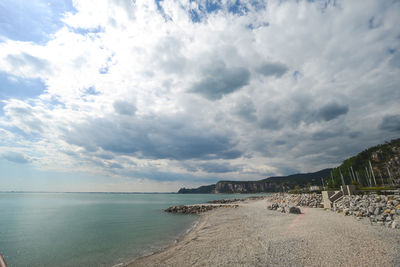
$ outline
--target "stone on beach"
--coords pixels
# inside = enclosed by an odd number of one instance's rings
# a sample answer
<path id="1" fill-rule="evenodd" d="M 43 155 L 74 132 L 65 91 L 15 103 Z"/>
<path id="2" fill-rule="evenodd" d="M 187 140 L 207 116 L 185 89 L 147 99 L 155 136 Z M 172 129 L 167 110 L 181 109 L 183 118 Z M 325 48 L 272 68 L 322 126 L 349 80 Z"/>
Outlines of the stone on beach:
<path id="1" fill-rule="evenodd" d="M 301 212 L 300 208 L 296 207 L 290 207 L 289 209 L 289 213 L 297 214 L 301 214 Z"/>

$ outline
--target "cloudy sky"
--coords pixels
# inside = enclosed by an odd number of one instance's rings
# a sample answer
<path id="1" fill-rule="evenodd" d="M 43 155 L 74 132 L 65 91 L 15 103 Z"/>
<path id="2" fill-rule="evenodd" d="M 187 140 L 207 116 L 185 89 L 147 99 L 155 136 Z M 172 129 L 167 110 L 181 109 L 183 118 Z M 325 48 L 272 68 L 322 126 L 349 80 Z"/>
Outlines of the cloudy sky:
<path id="1" fill-rule="evenodd" d="M 3 0 L 0 4 L 0 190 L 83 191 L 174 191 L 180 188 L 212 183 L 220 179 L 253 180 L 269 176 L 315 171 L 341 163 L 344 159 L 366 148 L 400 136 L 400 1 L 313 1 L 201 0 L 197 1 L 181 0 L 146 1 L 122 0 L 43 1 Z"/>

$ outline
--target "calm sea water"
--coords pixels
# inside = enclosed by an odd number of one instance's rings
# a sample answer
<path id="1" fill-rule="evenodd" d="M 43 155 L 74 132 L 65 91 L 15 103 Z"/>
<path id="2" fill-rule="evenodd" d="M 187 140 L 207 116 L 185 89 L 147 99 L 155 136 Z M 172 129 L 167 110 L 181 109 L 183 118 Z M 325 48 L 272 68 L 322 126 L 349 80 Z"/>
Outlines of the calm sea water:
<path id="1" fill-rule="evenodd" d="M 161 210 L 173 205 L 200 203 L 221 198 L 242 198 L 250 195 L 196 194 L 128 194 L 94 193 L 0 193 L 0 250 L 9 266 L 112 266 L 116 264 L 129 261 L 136 257 L 152 252 L 169 244 L 179 236 L 185 233 L 195 222 L 198 217 L 194 215 L 179 215 L 166 213 Z"/>

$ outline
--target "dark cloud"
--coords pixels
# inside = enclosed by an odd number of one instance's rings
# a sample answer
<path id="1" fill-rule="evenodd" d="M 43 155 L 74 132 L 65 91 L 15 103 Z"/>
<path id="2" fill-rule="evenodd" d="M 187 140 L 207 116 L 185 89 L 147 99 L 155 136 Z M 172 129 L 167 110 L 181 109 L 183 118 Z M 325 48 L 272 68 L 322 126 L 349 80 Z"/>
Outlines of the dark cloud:
<path id="1" fill-rule="evenodd" d="M 209 163 L 204 163 L 199 165 L 199 168 L 203 171 L 210 173 L 221 173 L 236 172 L 242 170 L 242 167 L 240 166 L 234 166 L 227 163 L 222 164 L 218 163 L 208 162 Z"/>
<path id="2" fill-rule="evenodd" d="M 393 132 L 400 132 L 400 115 L 388 115 L 384 117 L 383 118 L 381 124 L 379 125 L 379 129 L 388 131 Z"/>
<path id="3" fill-rule="evenodd" d="M 136 111 L 136 106 L 128 102 L 124 101 L 115 101 L 113 105 L 114 109 L 118 114 L 123 115 L 134 115 Z"/>
<path id="4" fill-rule="evenodd" d="M 110 163 L 108 166 L 108 168 L 117 169 L 122 169 L 123 167 L 123 166 L 117 163 Z"/>
<path id="5" fill-rule="evenodd" d="M 351 132 L 347 135 L 351 138 L 357 138 L 361 136 L 363 134 L 361 132 L 357 131 L 353 131 Z"/>
<path id="6" fill-rule="evenodd" d="M 200 81 L 199 81 L 192 86 L 189 91 L 190 92 L 199 94 L 206 98 L 210 100 L 217 100 L 222 98 L 223 96 L 234 92 L 249 84 L 250 78 L 250 72 L 246 68 L 240 67 L 227 68 L 222 62 L 203 71 L 203 76 Z"/>
<path id="7" fill-rule="evenodd" d="M 283 126 L 279 120 L 279 119 L 271 117 L 268 115 L 266 116 L 264 116 L 259 122 L 259 126 L 264 129 L 273 130 L 278 130 L 282 128 Z"/>
<path id="8" fill-rule="evenodd" d="M 80 124 L 72 125 L 72 130 L 64 130 L 63 138 L 66 142 L 83 147 L 88 151 L 94 152 L 101 148 L 105 151 L 121 154 L 127 154 L 145 158 L 182 160 L 187 159 L 214 159 L 218 158 L 227 159 L 239 158 L 243 153 L 236 149 L 233 141 L 233 137 L 231 133 L 218 133 L 208 126 L 201 126 L 197 123 L 191 121 L 191 119 L 186 117 L 177 115 L 173 117 L 163 116 L 151 116 L 126 119 L 114 116 L 107 118 L 89 119 L 86 123 Z"/>
<path id="9" fill-rule="evenodd" d="M 325 131 L 319 131 L 313 134 L 312 135 L 312 139 L 318 141 L 326 140 L 327 139 L 337 136 L 338 133 L 333 131 L 327 131 L 323 130 Z"/>
<path id="10" fill-rule="evenodd" d="M 274 145 L 280 146 L 281 145 L 285 145 L 287 142 L 284 140 L 276 140 L 274 143 Z"/>
<path id="11" fill-rule="evenodd" d="M 349 109 L 347 105 L 343 105 L 333 102 L 332 102 L 319 109 L 317 113 L 318 118 L 323 119 L 321 120 L 329 121 L 334 119 L 338 117 L 347 113 Z"/>
<path id="12" fill-rule="evenodd" d="M 257 120 L 256 112 L 256 108 L 254 104 L 250 98 L 242 98 L 236 102 L 234 109 L 234 113 L 245 121 L 252 122 Z"/>
<path id="13" fill-rule="evenodd" d="M 30 162 L 29 158 L 27 158 L 24 154 L 17 152 L 7 152 L 3 154 L 2 153 L 1 158 L 2 158 L 11 162 L 22 164 L 25 164 Z"/>
<path id="14" fill-rule="evenodd" d="M 400 68 L 400 53 L 395 53 L 389 61 L 389 65 L 396 68 Z"/>
<path id="15" fill-rule="evenodd" d="M 257 72 L 265 76 L 271 76 L 280 77 L 288 71 L 288 67 L 281 63 L 266 63 L 264 64 L 258 68 L 257 67 Z"/>

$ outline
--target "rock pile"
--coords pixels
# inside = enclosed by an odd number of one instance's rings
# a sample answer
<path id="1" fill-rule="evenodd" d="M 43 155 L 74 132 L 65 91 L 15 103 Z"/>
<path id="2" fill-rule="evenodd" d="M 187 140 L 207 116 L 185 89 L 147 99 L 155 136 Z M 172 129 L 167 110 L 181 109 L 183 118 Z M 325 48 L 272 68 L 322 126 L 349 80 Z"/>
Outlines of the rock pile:
<path id="1" fill-rule="evenodd" d="M 253 196 L 249 197 L 240 199 L 224 199 L 208 201 L 207 203 L 220 204 L 226 204 L 230 203 L 243 202 L 247 200 L 260 200 L 266 198 L 266 196 Z"/>
<path id="2" fill-rule="evenodd" d="M 237 205 L 185 205 L 181 206 L 173 206 L 168 208 L 163 211 L 172 213 L 191 214 L 198 214 L 217 208 L 222 208 L 220 207 L 229 208 L 236 208 L 239 206 Z"/>
<path id="3" fill-rule="evenodd" d="M 289 206 L 289 204 L 283 205 L 282 205 L 275 203 L 272 203 L 266 207 L 271 210 L 275 210 L 280 212 L 285 213 L 301 214 L 301 212 L 300 208 L 293 206 Z"/>
<path id="4" fill-rule="evenodd" d="M 269 202 L 277 203 L 278 204 L 282 206 L 285 206 L 285 204 L 289 203 L 293 206 L 298 206 L 314 208 L 323 208 L 322 201 L 322 196 L 323 195 L 314 193 L 312 194 L 275 194 L 271 196 L 268 198 Z"/>
<path id="5" fill-rule="evenodd" d="M 221 199 L 219 200 L 215 200 L 209 201 L 206 203 L 221 204 L 233 203 L 243 201 L 245 200 L 241 199 Z"/>
<path id="6" fill-rule="evenodd" d="M 355 216 L 360 219 L 365 217 L 369 219 L 371 223 L 375 223 L 381 225 L 391 228 L 400 229 L 400 196 L 396 195 L 386 196 L 372 194 L 374 195 L 352 196 L 345 196 L 337 202 L 332 210 L 339 213 L 341 212 L 345 215 L 351 215 Z"/>

